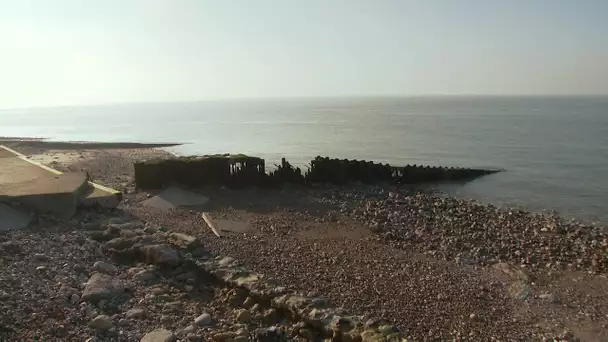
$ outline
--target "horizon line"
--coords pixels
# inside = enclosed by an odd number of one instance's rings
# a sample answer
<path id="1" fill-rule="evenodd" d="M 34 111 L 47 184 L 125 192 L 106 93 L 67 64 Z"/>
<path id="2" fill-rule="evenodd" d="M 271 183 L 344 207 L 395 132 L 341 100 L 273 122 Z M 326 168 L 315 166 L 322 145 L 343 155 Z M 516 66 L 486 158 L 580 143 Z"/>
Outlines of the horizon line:
<path id="1" fill-rule="evenodd" d="M 292 96 L 272 97 L 268 96 L 252 97 L 226 97 L 191 100 L 156 100 L 145 101 L 141 100 L 108 102 L 103 102 L 84 104 L 35 105 L 29 106 L 0 107 L 0 111 L 60 108 L 87 107 L 119 106 L 124 105 L 161 104 L 209 103 L 214 102 L 233 102 L 256 101 L 279 101 L 302 100 L 344 99 L 405 99 L 428 98 L 608 98 L 608 94 L 434 94 L 403 95 L 392 94 L 380 95 L 331 95 L 309 96 L 305 95 L 297 96 Z"/>

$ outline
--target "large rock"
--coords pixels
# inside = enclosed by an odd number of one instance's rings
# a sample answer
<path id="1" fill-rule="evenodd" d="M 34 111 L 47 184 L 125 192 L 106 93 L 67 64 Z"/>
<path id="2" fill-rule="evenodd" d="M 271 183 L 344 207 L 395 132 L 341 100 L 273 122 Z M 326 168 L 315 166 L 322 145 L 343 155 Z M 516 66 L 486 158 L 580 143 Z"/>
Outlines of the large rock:
<path id="1" fill-rule="evenodd" d="M 106 315 L 99 315 L 94 318 L 89 324 L 90 327 L 100 331 L 106 331 L 112 328 L 114 326 L 110 317 Z"/>
<path id="2" fill-rule="evenodd" d="M 129 310 L 128 310 L 125 315 L 126 318 L 129 319 L 141 319 L 145 317 L 146 315 L 145 311 L 142 309 L 138 308 L 134 308 Z"/>
<path id="3" fill-rule="evenodd" d="M 117 237 L 105 243 L 104 246 L 105 248 L 110 249 L 121 250 L 126 249 L 131 247 L 137 242 L 136 238 Z"/>
<path id="4" fill-rule="evenodd" d="M 223 258 L 219 261 L 218 260 L 218 265 L 222 267 L 227 267 L 232 264 L 235 260 L 234 258 L 228 256 Z"/>
<path id="5" fill-rule="evenodd" d="M 157 329 L 155 330 L 150 332 L 145 335 L 144 336 L 141 340 L 141 342 L 173 342 L 177 339 L 173 332 L 170 331 L 165 329 Z"/>
<path id="6" fill-rule="evenodd" d="M 203 313 L 195 319 L 195 323 L 198 327 L 199 326 L 203 327 L 212 325 L 212 319 L 211 315 L 207 313 Z"/>
<path id="7" fill-rule="evenodd" d="M 87 282 L 80 300 L 91 302 L 97 302 L 106 299 L 112 299 L 124 295 L 126 286 L 123 282 L 119 281 L 108 275 L 99 273 L 94 273 Z"/>
<path id="8" fill-rule="evenodd" d="M 149 282 L 155 279 L 157 274 L 153 271 L 149 270 L 142 270 L 133 275 L 133 279 L 140 282 Z"/>
<path id="9" fill-rule="evenodd" d="M 222 332 L 216 334 L 212 337 L 214 341 L 220 342 L 224 342 L 228 341 L 233 340 L 236 335 L 234 332 Z"/>
<path id="10" fill-rule="evenodd" d="M 121 223 L 117 222 L 112 222 L 108 224 L 108 228 L 109 228 L 120 231 L 125 230 L 132 230 L 139 229 L 144 227 L 144 223 L 140 221 L 132 221 L 128 222 Z"/>
<path id="11" fill-rule="evenodd" d="M 176 266 L 182 263 L 182 259 L 181 254 L 171 246 L 166 244 L 159 244 L 155 245 L 151 245 L 143 246 L 141 249 L 145 258 L 147 263 L 156 265 L 161 266 Z"/>
<path id="12" fill-rule="evenodd" d="M 104 231 L 89 231 L 84 234 L 90 239 L 99 242 L 103 242 L 108 241 L 114 238 L 113 236 L 108 234 Z"/>
<path id="13" fill-rule="evenodd" d="M 118 270 L 116 266 L 112 264 L 102 261 L 98 261 L 94 263 L 93 268 L 96 271 L 106 274 L 111 275 L 115 274 Z"/>
<path id="14" fill-rule="evenodd" d="M 186 249 L 198 247 L 200 244 L 196 237 L 186 234 L 173 232 L 168 235 L 168 241 L 172 244 L 179 248 L 183 248 Z"/>
<path id="15" fill-rule="evenodd" d="M 240 323 L 249 323 L 249 322 L 251 319 L 251 314 L 246 309 L 242 309 L 242 310 L 237 311 L 236 316 L 236 321 Z"/>

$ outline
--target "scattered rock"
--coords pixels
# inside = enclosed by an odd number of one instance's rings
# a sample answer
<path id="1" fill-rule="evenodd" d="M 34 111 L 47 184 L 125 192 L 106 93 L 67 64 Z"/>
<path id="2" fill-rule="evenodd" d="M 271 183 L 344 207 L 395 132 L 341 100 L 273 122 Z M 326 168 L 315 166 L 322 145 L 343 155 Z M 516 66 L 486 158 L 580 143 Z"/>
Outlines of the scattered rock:
<path id="1" fill-rule="evenodd" d="M 144 230 L 145 233 L 149 234 L 153 234 L 161 230 L 162 230 L 160 226 L 150 223 L 146 223 Z"/>
<path id="2" fill-rule="evenodd" d="M 179 302 L 168 302 L 163 305 L 163 312 L 177 312 L 182 306 L 183 305 Z"/>
<path id="3" fill-rule="evenodd" d="M 117 223 L 110 223 L 108 224 L 108 228 L 115 229 L 121 231 L 128 230 L 132 230 L 139 229 L 144 227 L 143 223 L 139 221 L 129 221 L 131 222 Z"/>
<path id="4" fill-rule="evenodd" d="M 361 334 L 362 341 L 365 342 L 382 341 L 384 340 L 383 335 L 373 331 L 366 331 Z"/>
<path id="5" fill-rule="evenodd" d="M 251 319 L 251 315 L 248 310 L 243 309 L 238 311 L 237 312 L 236 317 L 236 321 L 240 323 L 248 323 Z"/>
<path id="6" fill-rule="evenodd" d="M 375 319 L 369 319 L 364 323 L 364 327 L 367 328 L 374 328 L 378 326 L 379 324 L 379 320 Z"/>
<path id="7" fill-rule="evenodd" d="M 133 279 L 137 281 L 144 282 L 148 282 L 153 280 L 157 277 L 156 276 L 155 272 L 148 270 L 142 270 L 134 274 Z"/>
<path id="8" fill-rule="evenodd" d="M 94 241 L 100 242 L 104 242 L 112 239 L 113 238 L 111 235 L 107 235 L 105 231 L 89 231 L 91 232 L 86 232 L 86 236 L 90 239 Z"/>
<path id="9" fill-rule="evenodd" d="M 206 326 L 210 326 L 212 323 L 212 319 L 211 315 L 207 313 L 203 313 L 195 319 L 194 323 L 199 326 L 203 327 Z"/>
<path id="10" fill-rule="evenodd" d="M 245 337 L 249 336 L 250 333 L 248 329 L 246 328 L 241 328 L 236 331 L 236 333 L 237 337 L 242 336 L 240 337 Z"/>
<path id="11" fill-rule="evenodd" d="M 126 238 L 133 238 L 138 236 L 139 235 L 136 231 L 130 230 L 123 230 L 120 232 L 120 236 Z"/>
<path id="12" fill-rule="evenodd" d="M 174 249 L 170 245 L 164 244 L 158 244 L 156 245 L 150 245 L 142 247 L 142 252 L 144 253 L 147 263 L 156 265 L 161 266 L 176 266 L 180 264 L 182 260 L 180 253 Z"/>
<path id="13" fill-rule="evenodd" d="M 98 273 L 94 273 L 87 282 L 80 300 L 91 302 L 97 302 L 103 299 L 111 299 L 125 294 L 126 285 L 119 281 L 115 280 L 109 275 Z"/>
<path id="14" fill-rule="evenodd" d="M 125 315 L 126 318 L 131 319 L 141 319 L 145 317 L 145 311 L 142 309 L 138 308 L 135 308 L 128 310 Z"/>
<path id="15" fill-rule="evenodd" d="M 118 270 L 118 269 L 115 265 L 102 261 L 96 261 L 93 266 L 93 270 L 110 275 L 111 275 L 115 274 Z"/>
<path id="16" fill-rule="evenodd" d="M 222 333 L 218 333 L 214 335 L 213 336 L 213 340 L 219 342 L 227 342 L 229 338 L 230 339 L 234 339 L 235 335 L 235 333 L 233 332 L 224 332 Z"/>
<path id="17" fill-rule="evenodd" d="M 193 325 L 188 325 L 187 327 L 182 330 L 182 333 L 186 335 L 189 334 L 196 332 L 196 327 Z"/>
<path id="18" fill-rule="evenodd" d="M 269 324 L 273 324 L 277 323 L 278 319 L 278 315 L 275 308 L 270 308 L 270 309 L 266 310 L 263 315 L 263 319 L 264 323 Z"/>
<path id="19" fill-rule="evenodd" d="M 118 237 L 109 241 L 104 244 L 104 247 L 108 249 L 121 250 L 127 249 L 133 246 L 136 242 L 137 241 L 133 238 Z"/>
<path id="20" fill-rule="evenodd" d="M 186 234 L 173 232 L 168 235 L 168 241 L 172 244 L 180 248 L 188 249 L 191 248 L 195 248 L 199 246 L 200 245 L 196 237 L 191 236 Z"/>
<path id="21" fill-rule="evenodd" d="M 114 326 L 110 317 L 106 315 L 97 315 L 89 324 L 90 327 L 100 331 L 106 331 L 112 328 Z"/>
<path id="22" fill-rule="evenodd" d="M 389 325 L 383 325 L 379 327 L 378 328 L 378 332 L 382 333 L 381 334 L 386 336 L 387 335 L 397 332 L 397 331 L 393 326 Z"/>
<path id="23" fill-rule="evenodd" d="M 314 339 L 314 334 L 309 330 L 311 329 L 304 328 L 300 328 L 297 333 L 300 336 L 304 338 L 308 341 L 313 341 Z"/>
<path id="24" fill-rule="evenodd" d="M 559 335 L 559 339 L 562 341 L 570 341 L 574 339 L 575 337 L 573 333 L 568 330 L 565 330 Z"/>
<path id="25" fill-rule="evenodd" d="M 75 293 L 70 296 L 70 302 L 73 304 L 78 304 L 80 301 L 81 297 L 77 294 L 76 295 Z"/>
<path id="26" fill-rule="evenodd" d="M 83 303 L 83 304 L 87 305 L 83 307 L 83 309 L 85 317 L 93 319 L 91 318 L 93 318 L 97 316 L 98 314 L 97 310 L 93 306 L 89 304 Z"/>
<path id="27" fill-rule="evenodd" d="M 235 260 L 234 258 L 230 257 L 223 257 L 218 263 L 218 265 L 222 267 L 226 267 L 232 264 Z"/>
<path id="28" fill-rule="evenodd" d="M 80 227 L 81 227 L 82 230 L 87 231 L 98 231 L 103 229 L 100 223 L 101 222 L 90 222 L 86 223 L 81 223 Z"/>
<path id="29" fill-rule="evenodd" d="M 255 300 L 252 298 L 248 296 L 243 303 L 243 307 L 248 308 L 248 309 L 254 306 L 255 304 Z"/>
<path id="30" fill-rule="evenodd" d="M 227 294 L 228 300 L 231 306 L 235 307 L 239 307 L 243 305 L 244 302 L 248 296 L 247 292 L 243 289 L 241 288 L 237 288 L 232 290 Z"/>
<path id="31" fill-rule="evenodd" d="M 186 339 L 190 341 L 202 341 L 202 337 L 200 335 L 193 333 L 189 333 L 188 335 L 187 333 Z"/>
<path id="32" fill-rule="evenodd" d="M 158 329 L 153 331 L 152 331 L 143 336 L 143 337 L 140 342 L 174 342 L 176 341 L 176 337 L 173 332 L 170 331 L 165 329 Z"/>

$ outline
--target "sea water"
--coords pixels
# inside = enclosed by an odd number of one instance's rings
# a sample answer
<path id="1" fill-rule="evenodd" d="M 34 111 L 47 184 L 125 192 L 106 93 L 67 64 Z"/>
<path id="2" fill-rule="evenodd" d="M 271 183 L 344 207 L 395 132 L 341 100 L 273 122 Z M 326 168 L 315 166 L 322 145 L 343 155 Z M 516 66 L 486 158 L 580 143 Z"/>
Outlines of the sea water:
<path id="1" fill-rule="evenodd" d="M 608 97 L 418 97 L 414 98 L 340 98 L 216 101 L 189 103 L 154 103 L 0 110 L 0 136 L 41 137 L 62 141 L 142 142 L 182 142 L 186 144 L 171 149 L 178 154 L 245 153 L 266 158 L 271 163 L 285 157 L 294 164 L 303 165 L 316 155 L 370 160 L 398 165 L 414 164 L 502 168 L 507 170 L 469 183 L 442 187 L 450 194 L 496 204 L 530 209 L 534 211 L 556 211 L 568 217 L 608 223 Z"/>

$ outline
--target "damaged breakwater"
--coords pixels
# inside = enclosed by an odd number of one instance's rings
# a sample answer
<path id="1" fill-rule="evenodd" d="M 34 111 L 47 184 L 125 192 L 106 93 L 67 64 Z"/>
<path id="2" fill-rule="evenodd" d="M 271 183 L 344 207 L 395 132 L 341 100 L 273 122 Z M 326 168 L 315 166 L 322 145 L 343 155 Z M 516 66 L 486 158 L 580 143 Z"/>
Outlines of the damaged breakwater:
<path id="1" fill-rule="evenodd" d="M 380 182 L 403 184 L 454 181 L 466 181 L 501 171 L 501 170 L 437 167 L 410 165 L 399 167 L 366 161 L 339 159 L 318 156 L 310 162 L 308 169 L 303 173 L 301 169 L 293 166 L 283 158 L 273 171 L 267 173 L 264 159 L 241 154 L 235 155 L 226 154 L 220 155 L 181 157 L 166 159 L 156 159 L 135 163 L 135 181 L 138 189 L 156 189 L 175 183 L 193 187 L 215 184 L 232 187 L 253 186 L 272 187 L 287 183 L 305 185 L 319 183 L 345 184 L 353 182 L 373 183 Z"/>
<path id="2" fill-rule="evenodd" d="M 438 167 L 417 165 L 408 165 L 404 167 L 395 167 L 388 164 L 375 163 L 370 161 L 365 161 L 342 159 L 333 159 L 326 157 L 316 157 L 310 164 L 310 168 L 305 176 L 307 182 L 314 183 L 322 183 L 345 184 L 351 182 L 362 182 L 367 183 L 382 182 L 402 184 L 412 184 L 430 182 L 455 181 L 471 180 L 486 175 L 498 172 L 501 170 L 494 170 Z"/>

